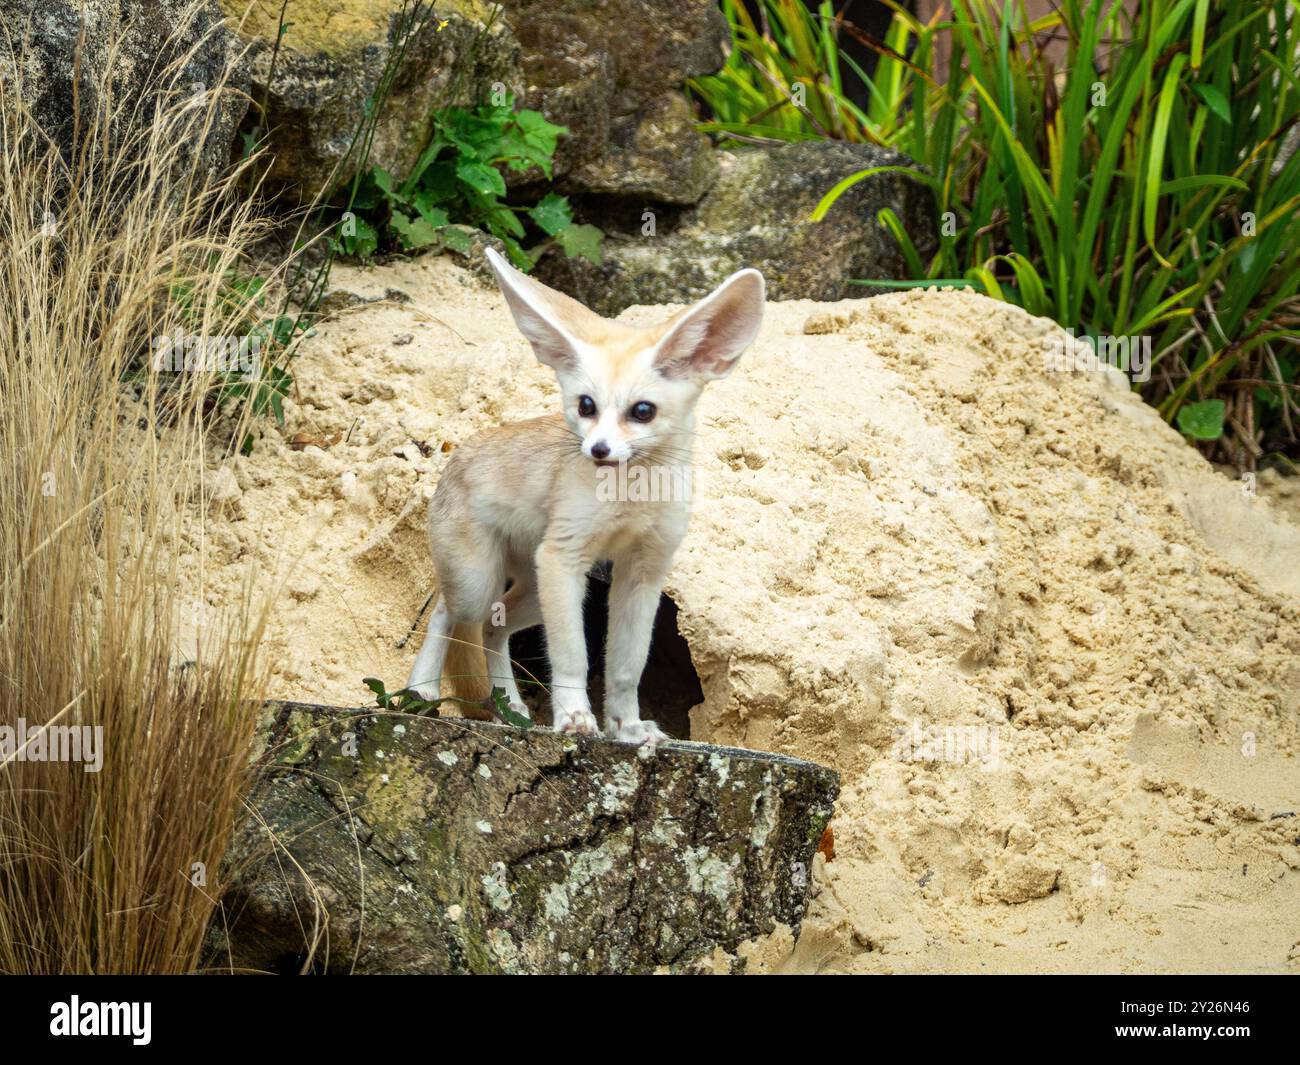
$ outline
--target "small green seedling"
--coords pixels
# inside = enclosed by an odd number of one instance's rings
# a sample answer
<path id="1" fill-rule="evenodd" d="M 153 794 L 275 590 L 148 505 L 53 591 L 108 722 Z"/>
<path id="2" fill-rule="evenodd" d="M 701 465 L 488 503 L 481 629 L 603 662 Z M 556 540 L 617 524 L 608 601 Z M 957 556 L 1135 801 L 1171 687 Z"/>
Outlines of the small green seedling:
<path id="1" fill-rule="evenodd" d="M 512 708 L 503 689 L 494 686 L 488 698 L 480 702 L 447 696 L 434 700 L 425 700 L 414 690 L 409 688 L 389 693 L 383 681 L 373 677 L 366 677 L 362 682 L 374 693 L 376 705 L 385 710 L 434 717 L 440 716 L 438 708 L 444 703 L 482 706 L 504 723 L 522 729 L 533 728 L 532 720 Z"/>
<path id="2" fill-rule="evenodd" d="M 1196 440 L 1205 441 L 1218 439 L 1223 433 L 1226 411 L 1225 401 L 1219 399 L 1208 399 L 1186 404 L 1178 410 L 1176 420 L 1179 430 Z"/>

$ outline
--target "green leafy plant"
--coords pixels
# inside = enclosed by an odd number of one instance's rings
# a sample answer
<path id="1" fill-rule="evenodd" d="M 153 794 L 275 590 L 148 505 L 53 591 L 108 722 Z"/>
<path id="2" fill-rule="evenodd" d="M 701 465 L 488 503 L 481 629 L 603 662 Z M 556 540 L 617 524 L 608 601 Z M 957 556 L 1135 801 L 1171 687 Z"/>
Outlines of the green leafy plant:
<path id="1" fill-rule="evenodd" d="M 704 124 L 721 133 L 768 136 L 778 115 L 801 137 L 826 135 L 873 140 L 899 149 L 923 166 L 866 169 L 831 188 L 811 218 L 822 219 L 849 187 L 875 174 L 899 171 L 932 188 L 941 225 L 937 252 L 924 258 L 900 219 L 886 209 L 877 220 L 897 241 L 910 275 L 906 280 L 863 279 L 873 286 L 962 285 L 1019 305 L 1090 336 L 1151 337 L 1155 369 L 1142 394 L 1171 422 L 1230 462 L 1252 467 L 1269 452 L 1297 452 L 1300 403 L 1296 350 L 1300 342 L 1300 159 L 1283 151 L 1285 137 L 1300 121 L 1300 46 L 1293 2 L 1151 0 L 1135 8 L 1105 0 L 1064 0 L 1051 12 L 1031 21 L 1016 0 L 954 0 L 950 18 L 922 22 L 897 0 L 883 0 L 895 13 L 885 41 L 875 41 L 824 8 L 797 34 L 774 17 L 758 41 L 736 5 L 728 7 L 736 48 L 750 72 L 766 54 L 786 89 L 805 83 L 806 110 L 816 118 L 814 84 L 837 87 L 835 35 L 850 34 L 881 54 L 860 135 L 817 119 L 820 131 L 789 101 L 765 116 L 729 76 L 734 109 L 719 90 L 705 101 L 730 124 Z M 1223 419 L 1178 415 L 1184 407 L 1213 399 L 1223 403 Z M 814 27 L 822 34 L 820 52 L 808 44 Z M 788 6 L 768 0 L 769 12 Z"/>
<path id="2" fill-rule="evenodd" d="M 428 716 L 439 716 L 439 708 L 444 702 L 471 706 L 469 701 L 448 695 L 435 700 L 425 700 L 413 689 L 406 688 L 390 693 L 382 680 L 372 677 L 362 678 L 365 685 L 374 694 L 376 705 L 385 710 Z M 488 698 L 482 702 L 476 702 L 472 705 L 485 708 L 504 723 L 518 728 L 529 729 L 533 727 L 531 719 L 512 708 L 504 690 L 499 687 L 493 687 Z"/>
<path id="3" fill-rule="evenodd" d="M 548 248 L 558 247 L 568 256 L 583 256 L 599 264 L 602 233 L 597 227 L 575 223 L 568 200 L 552 191 L 530 207 L 506 203 L 507 188 L 502 168 L 521 174 L 535 169 L 549 180 L 558 137 L 568 130 L 549 122 L 539 111 L 514 110 L 511 99 L 500 105 L 486 105 L 471 109 L 449 107 L 436 113 L 434 138 L 402 181 L 380 167 L 370 169 L 353 205 L 370 216 L 356 218 L 355 229 L 343 237 L 343 251 L 363 258 L 375 251 L 386 236 L 405 252 L 441 246 L 467 252 L 470 240 L 456 225 L 465 224 L 485 230 L 501 240 L 515 264 L 528 271 Z M 527 234 L 526 218 L 544 238 L 530 249 L 522 244 Z"/>
<path id="4" fill-rule="evenodd" d="M 253 416 L 263 416 L 269 411 L 280 425 L 284 424 L 283 400 L 292 387 L 293 379 L 287 368 L 295 342 L 311 328 L 303 318 L 270 309 L 266 278 L 258 275 L 246 275 L 232 269 L 219 276 L 215 282 L 210 277 L 201 283 L 191 280 L 178 281 L 168 286 L 168 300 L 187 331 L 202 333 L 203 318 L 215 306 L 223 315 L 226 331 L 256 354 L 252 372 L 240 367 L 221 368 L 212 373 L 209 385 L 208 406 L 219 406 L 233 400 L 248 408 Z M 206 290 L 208 286 L 214 286 L 211 295 Z"/>
<path id="5" fill-rule="evenodd" d="M 959 220 L 925 264 L 896 218 L 880 219 L 899 241 L 918 281 L 959 277 L 988 293 L 1094 335 L 1152 338 L 1156 370 L 1144 392 L 1166 418 L 1202 442 L 1229 434 L 1222 457 L 1252 467 L 1265 450 L 1296 447 L 1297 394 L 1295 348 L 1300 334 L 1300 158 L 1280 155 L 1284 135 L 1300 121 L 1296 30 L 1290 4 L 1156 0 L 1131 14 L 1123 4 L 1076 0 L 1029 24 L 1012 3 L 955 0 L 952 22 L 923 25 L 891 2 L 921 57 L 933 55 L 935 35 L 948 33 L 952 49 L 949 80 L 915 78 L 911 116 L 895 144 L 927 165 L 938 208 Z M 1222 418 L 1207 418 L 1208 406 L 1181 420 L 1183 406 L 1214 398 L 1223 406 Z M 1049 33 L 1065 37 L 1066 56 L 1058 69 L 1044 44 Z M 822 218 L 852 179 L 829 192 L 813 217 Z"/>

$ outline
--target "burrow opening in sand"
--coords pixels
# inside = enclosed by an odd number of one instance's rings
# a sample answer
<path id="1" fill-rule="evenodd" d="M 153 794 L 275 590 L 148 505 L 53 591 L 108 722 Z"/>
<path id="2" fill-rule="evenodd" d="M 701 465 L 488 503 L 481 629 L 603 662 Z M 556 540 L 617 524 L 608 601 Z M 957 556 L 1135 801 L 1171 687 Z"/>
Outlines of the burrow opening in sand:
<path id="1" fill-rule="evenodd" d="M 656 616 L 648 660 L 638 690 L 642 718 L 655 721 L 671 738 L 690 739 L 690 710 L 704 701 L 700 679 L 694 667 L 688 643 L 678 628 L 678 607 L 667 594 L 662 594 Z M 551 724 L 550 702 L 542 693 L 550 679 L 543 628 L 538 626 L 515 633 L 511 638 L 510 651 L 517 681 L 536 722 Z M 584 609 L 584 626 L 588 649 L 588 688 L 593 707 L 599 712 L 603 704 L 604 647 L 608 623 L 609 567 L 599 567 L 588 579 L 588 589 Z"/>

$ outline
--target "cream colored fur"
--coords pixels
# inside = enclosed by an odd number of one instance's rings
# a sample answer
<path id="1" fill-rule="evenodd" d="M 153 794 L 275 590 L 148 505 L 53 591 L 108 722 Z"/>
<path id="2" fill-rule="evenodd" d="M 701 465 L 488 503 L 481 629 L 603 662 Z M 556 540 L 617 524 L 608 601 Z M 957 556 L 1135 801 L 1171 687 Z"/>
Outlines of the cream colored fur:
<path id="1" fill-rule="evenodd" d="M 663 582 L 688 522 L 689 499 L 685 491 L 650 500 L 618 489 L 638 467 L 667 484 L 688 485 L 696 402 L 706 381 L 725 376 L 757 334 L 763 310 L 764 282 L 757 270 L 740 270 L 697 305 L 652 328 L 635 328 L 601 318 L 577 302 L 525 276 L 490 250 L 487 256 L 520 330 L 540 360 L 555 370 L 564 400 L 561 413 L 483 431 L 457 449 L 445 468 L 429 509 L 429 532 L 440 595 L 408 684 L 427 698 L 438 698 L 452 640 L 457 641 L 459 668 L 466 668 L 465 637 L 480 622 L 489 682 L 525 713 L 509 660 L 509 634 L 540 623 L 545 625 L 555 730 L 591 734 L 598 730 L 587 693 L 587 657 L 582 610 L 588 572 L 598 561 L 612 561 L 605 685 L 606 734 L 619 740 L 653 744 L 665 737 L 654 721 L 641 721 L 637 695 Z M 653 404 L 653 418 L 639 421 L 647 409 L 637 404 Z M 464 678 L 446 677 L 464 693 Z"/>

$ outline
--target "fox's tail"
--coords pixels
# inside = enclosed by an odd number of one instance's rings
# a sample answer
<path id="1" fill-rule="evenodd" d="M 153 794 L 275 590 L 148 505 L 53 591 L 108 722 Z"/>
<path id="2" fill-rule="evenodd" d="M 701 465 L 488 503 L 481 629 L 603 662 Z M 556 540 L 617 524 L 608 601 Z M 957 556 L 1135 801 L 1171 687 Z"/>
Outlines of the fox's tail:
<path id="1" fill-rule="evenodd" d="M 452 630 L 443 669 L 443 695 L 449 694 L 466 701 L 458 705 L 465 717 L 481 720 L 491 720 L 493 715 L 486 709 L 486 702 L 491 693 L 492 687 L 482 640 L 482 625 L 478 623 L 457 623 Z"/>

